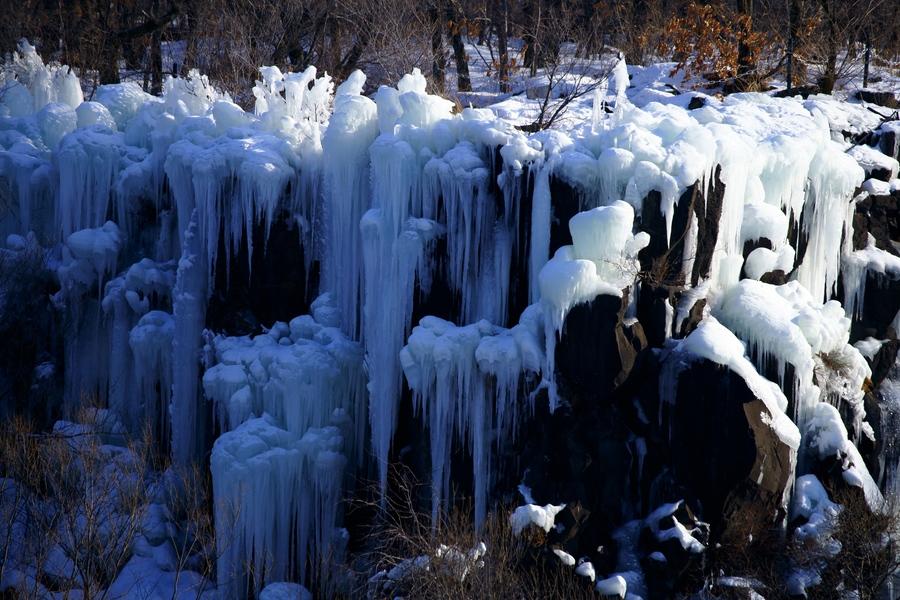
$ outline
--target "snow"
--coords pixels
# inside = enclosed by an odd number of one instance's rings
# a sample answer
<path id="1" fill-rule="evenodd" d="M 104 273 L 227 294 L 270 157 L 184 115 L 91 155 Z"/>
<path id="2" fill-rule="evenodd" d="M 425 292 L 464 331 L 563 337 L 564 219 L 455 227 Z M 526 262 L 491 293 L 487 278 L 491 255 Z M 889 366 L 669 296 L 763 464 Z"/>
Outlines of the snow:
<path id="1" fill-rule="evenodd" d="M 881 348 L 885 341 L 886 340 L 877 340 L 871 337 L 868 337 L 855 343 L 854 346 L 865 358 L 871 361 Z"/>
<path id="2" fill-rule="evenodd" d="M 785 244 L 779 252 L 775 252 L 767 248 L 762 247 L 754 249 L 747 257 L 744 263 L 744 270 L 748 278 L 758 280 L 767 273 L 778 270 L 786 273 L 791 271 L 794 259 L 794 249 L 790 246 Z"/>
<path id="3" fill-rule="evenodd" d="M 790 512 L 792 519 L 804 519 L 804 523 L 795 529 L 793 535 L 802 542 L 810 540 L 827 549 L 834 555 L 840 550 L 840 543 L 830 538 L 836 524 L 836 520 L 841 510 L 841 506 L 833 502 L 829 498 L 826 490 L 816 476 L 811 474 L 798 477 L 794 489 L 794 493 Z"/>
<path id="4" fill-rule="evenodd" d="M 744 204 L 741 231 L 741 242 L 766 239 L 775 244 L 775 249 L 786 239 L 788 230 L 788 216 L 777 206 L 765 203 Z"/>
<path id="5" fill-rule="evenodd" d="M 555 517 L 566 505 L 553 505 L 549 504 L 542 507 L 534 504 L 527 504 L 522 506 L 517 507 L 510 516 L 510 523 L 514 536 L 519 536 L 526 529 L 533 526 L 539 528 L 547 533 L 554 527 Z"/>
<path id="6" fill-rule="evenodd" d="M 778 286 L 745 279 L 727 291 L 713 309 L 713 314 L 728 328 L 748 344 L 749 352 L 757 366 L 762 368 L 770 358 L 776 362 L 778 382 L 783 386 L 792 383 L 785 380 L 786 364 L 794 366 L 794 390 L 795 404 L 793 418 L 803 430 L 813 408 L 820 399 L 821 390 L 814 381 L 815 355 L 826 355 L 838 352 L 859 353 L 848 344 L 850 323 L 839 303 L 832 300 L 822 304 L 816 301 L 807 289 L 797 281 Z"/>
<path id="7" fill-rule="evenodd" d="M 627 586 L 627 582 L 621 575 L 615 575 L 614 576 L 598 581 L 595 587 L 595 589 L 600 595 L 609 597 L 609 596 L 622 598 L 626 598 Z"/>
<path id="8" fill-rule="evenodd" d="M 867 145 L 858 145 L 851 148 L 846 152 L 864 169 L 867 176 L 871 177 L 874 171 L 879 170 L 885 171 L 886 181 L 897 178 L 900 165 L 896 159 L 885 155 L 877 149 Z"/>
<path id="9" fill-rule="evenodd" d="M 596 574 L 593 565 L 590 561 L 581 560 L 575 570 L 575 574 L 581 577 L 587 578 L 592 582 L 594 582 L 596 578 Z"/>
<path id="10" fill-rule="evenodd" d="M 313 596 L 307 589 L 300 585 L 295 583 L 279 582 L 269 584 L 260 591 L 259 600 L 312 600 Z"/>
<path id="11" fill-rule="evenodd" d="M 554 555 L 559 559 L 560 563 L 566 566 L 575 566 L 576 562 L 574 557 L 563 550 L 554 547 L 553 551 Z"/>
<path id="12" fill-rule="evenodd" d="M 679 500 L 673 503 L 663 504 L 648 515 L 644 521 L 654 536 L 660 541 L 672 539 L 676 540 L 684 550 L 694 554 L 702 553 L 705 549 L 704 545 L 693 537 L 694 530 L 689 530 L 673 516 L 684 501 Z M 671 517 L 673 524 L 669 529 L 660 529 L 659 522 L 666 517 Z"/>
<path id="13" fill-rule="evenodd" d="M 876 483 L 871 476 L 857 448 L 848 438 L 847 430 L 837 409 L 829 404 L 819 403 L 814 407 L 814 411 L 804 432 L 804 438 L 808 451 L 818 460 L 836 459 L 840 462 L 844 482 L 851 486 L 861 488 L 870 507 L 877 510 L 882 506 L 883 500 L 882 495 Z"/>

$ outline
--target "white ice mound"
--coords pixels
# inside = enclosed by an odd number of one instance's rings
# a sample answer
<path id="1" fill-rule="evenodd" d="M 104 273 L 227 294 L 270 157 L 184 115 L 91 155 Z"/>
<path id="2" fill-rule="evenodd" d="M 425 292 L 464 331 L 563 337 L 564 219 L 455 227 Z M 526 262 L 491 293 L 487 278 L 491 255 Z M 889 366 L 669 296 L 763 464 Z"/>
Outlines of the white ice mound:
<path id="1" fill-rule="evenodd" d="M 810 474 L 798 477 L 795 484 L 790 514 L 792 519 L 803 518 L 806 522 L 796 528 L 793 535 L 802 542 L 809 540 L 815 541 L 818 545 L 827 545 L 836 553 L 840 548 L 840 544 L 829 538 L 836 524 L 836 518 L 843 507 L 831 501 L 824 487 L 816 476 Z"/>
<path id="2" fill-rule="evenodd" d="M 216 363 L 203 376 L 204 395 L 214 402 L 221 428 L 225 431 L 234 429 L 251 416 L 267 412 L 289 431 L 299 435 L 311 427 L 321 427 L 330 423 L 335 410 L 340 410 L 350 417 L 355 427 L 352 440 L 348 440 L 349 456 L 356 456 L 355 451 L 362 451 L 365 437 L 366 397 L 362 347 L 350 340 L 337 328 L 322 325 L 308 314 L 294 318 L 289 324 L 277 323 L 266 333 L 256 336 L 216 337 L 211 344 Z M 328 313 L 321 302 L 315 307 L 320 318 L 327 319 Z"/>
<path id="3" fill-rule="evenodd" d="M 307 571 L 307 556 L 327 556 L 334 534 L 335 521 L 341 496 L 341 485 L 346 460 L 341 453 L 342 438 L 337 427 L 313 428 L 301 436 L 280 428 L 272 417 L 264 415 L 244 422 L 239 428 L 219 436 L 213 447 L 210 462 L 213 482 L 217 553 L 217 577 L 220 590 L 227 598 L 241 598 L 245 589 L 240 580 L 250 564 L 255 577 L 251 587 L 258 591 L 267 582 L 284 580 L 297 571 L 302 581 Z"/>
<path id="4" fill-rule="evenodd" d="M 843 480 L 849 485 L 861 488 L 870 507 L 880 509 L 883 503 L 883 498 L 878 486 L 870 474 L 862 457 L 856 447 L 848 438 L 847 430 L 837 409 L 833 406 L 824 402 L 816 405 L 803 436 L 808 450 L 816 460 L 838 459 L 841 465 Z"/>
<path id="5" fill-rule="evenodd" d="M 561 331 L 565 316 L 572 307 L 580 303 L 589 301 L 601 294 L 621 296 L 622 290 L 631 286 L 638 272 L 637 253 L 649 243 L 649 235 L 644 232 L 632 234 L 634 211 L 631 205 L 621 201 L 577 214 L 568 222 L 574 245 L 560 247 L 550 261 L 542 268 L 539 275 L 541 298 L 547 324 L 556 332 Z"/>
<path id="6" fill-rule="evenodd" d="M 57 271 L 63 289 L 68 295 L 77 291 L 82 293 L 99 282 L 101 290 L 103 279 L 115 271 L 119 251 L 122 249 L 123 237 L 118 227 L 113 221 L 108 221 L 100 227 L 80 230 L 69 235 L 63 249 L 63 259 Z"/>
<path id="7" fill-rule="evenodd" d="M 713 309 L 715 316 L 729 329 L 748 344 L 749 352 L 758 367 L 762 368 L 770 358 L 777 364 L 779 383 L 784 384 L 787 364 L 794 367 L 794 389 L 796 400 L 794 419 L 802 430 L 814 405 L 819 402 L 822 391 L 814 378 L 814 371 L 821 355 L 842 355 L 850 366 L 852 380 L 861 383 L 867 377 L 865 362 L 857 350 L 848 344 L 850 323 L 839 302 L 831 300 L 823 304 L 813 298 L 811 293 L 796 280 L 780 286 L 744 279 L 728 290 Z M 853 391 L 853 396 L 861 393 L 861 389 Z"/>
<path id="8" fill-rule="evenodd" d="M 693 536 L 697 531 L 693 529 L 689 529 L 677 520 L 674 513 L 679 509 L 683 501 L 679 501 L 662 505 L 645 518 L 645 522 L 654 536 L 661 542 L 671 539 L 676 540 L 683 549 L 691 553 L 698 554 L 704 551 L 705 546 Z M 672 526 L 666 529 L 661 528 L 660 523 L 664 518 L 671 516 Z"/>
<path id="9" fill-rule="evenodd" d="M 566 505 L 550 505 L 540 506 L 533 504 L 527 504 L 516 508 L 510 516 L 510 523 L 514 535 L 518 536 L 526 529 L 533 526 L 542 530 L 546 533 L 554 527 L 556 516 Z"/>

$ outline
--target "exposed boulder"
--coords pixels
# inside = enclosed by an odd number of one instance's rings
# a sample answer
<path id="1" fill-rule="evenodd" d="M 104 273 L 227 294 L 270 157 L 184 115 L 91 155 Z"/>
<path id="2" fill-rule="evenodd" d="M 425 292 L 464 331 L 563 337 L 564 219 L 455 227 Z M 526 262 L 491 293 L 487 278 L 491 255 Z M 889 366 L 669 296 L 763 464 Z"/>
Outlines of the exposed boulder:
<path id="1" fill-rule="evenodd" d="M 855 98 L 861 101 L 890 108 L 897 108 L 900 104 L 896 95 L 892 91 L 876 90 L 864 88 L 858 90 L 855 94 Z"/>
<path id="2" fill-rule="evenodd" d="M 698 507 L 704 520 L 712 525 L 714 538 L 720 539 L 757 533 L 779 523 L 786 515 L 788 495 L 795 471 L 799 432 L 783 413 L 788 401 L 776 386 L 759 375 L 744 354 L 743 344 L 715 320 L 707 319 L 687 338 L 673 347 L 664 359 L 660 383 L 662 396 L 660 435 L 667 439 L 673 478 L 687 490 L 687 501 Z"/>
<path id="3" fill-rule="evenodd" d="M 648 345 L 641 323 L 637 321 L 625 322 L 624 315 L 628 305 L 628 294 L 624 293 L 622 297 L 599 295 L 592 302 L 575 305 L 566 317 L 560 341 L 556 346 L 555 362 L 560 395 L 572 405 L 577 406 L 583 402 L 609 402 L 615 389 L 624 382 L 635 362 L 638 353 Z"/>

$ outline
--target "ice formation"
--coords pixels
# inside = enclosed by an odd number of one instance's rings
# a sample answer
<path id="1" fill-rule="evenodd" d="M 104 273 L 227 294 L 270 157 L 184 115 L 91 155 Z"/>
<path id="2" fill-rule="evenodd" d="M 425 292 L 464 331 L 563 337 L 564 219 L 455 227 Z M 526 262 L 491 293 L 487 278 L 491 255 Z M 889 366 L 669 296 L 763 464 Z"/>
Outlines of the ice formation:
<path id="1" fill-rule="evenodd" d="M 522 411 L 516 404 L 519 400 L 517 392 L 520 376 L 526 372 L 535 372 L 539 367 L 538 324 L 529 318 L 527 310 L 520 324 L 509 330 L 497 327 L 484 320 L 465 326 L 458 326 L 436 317 L 425 317 L 409 336 L 407 344 L 400 352 L 400 361 L 407 381 L 414 394 L 414 404 L 429 428 L 432 477 L 432 517 L 436 520 L 442 505 L 446 506 L 449 490 L 451 444 L 455 437 L 467 444 L 472 457 L 475 486 L 475 522 L 477 528 L 484 522 L 487 508 L 487 497 L 491 483 L 491 445 L 513 436 L 518 416 Z M 488 376 L 493 375 L 493 387 Z"/>
<path id="2" fill-rule="evenodd" d="M 311 428 L 300 436 L 280 428 L 272 417 L 265 414 L 261 417 L 250 419 L 217 439 L 213 447 L 210 464 L 215 500 L 218 586 L 224 595 L 235 598 L 244 597 L 248 590 L 258 591 L 264 582 L 284 580 L 297 566 L 301 580 L 305 577 L 308 558 L 328 555 L 334 540 L 345 458 L 341 452 L 342 438 L 337 427 Z M 254 581 L 244 582 L 245 565 L 249 563 L 253 565 Z"/>
<path id="3" fill-rule="evenodd" d="M 363 369 L 363 351 L 359 344 L 351 341 L 338 329 L 327 324 L 330 313 L 327 294 L 313 303 L 313 315 L 302 315 L 286 323 L 276 322 L 268 332 L 254 337 L 247 336 L 237 337 L 218 336 L 209 342 L 214 364 L 209 365 L 202 378 L 205 398 L 212 401 L 221 431 L 232 431 L 252 416 L 267 413 L 291 433 L 301 435 L 311 428 L 329 425 L 336 412 L 349 417 L 351 428 L 346 432 L 348 453 L 357 464 L 361 462 L 366 429 L 366 393 Z"/>
<path id="4" fill-rule="evenodd" d="M 703 551 L 704 545 L 694 537 L 696 531 L 687 529 L 685 525 L 679 522 L 674 514 L 681 505 L 682 501 L 665 504 L 654 510 L 645 520 L 652 534 L 660 541 L 671 540 L 677 541 L 682 548 L 690 553 L 696 554 Z M 667 528 L 663 528 L 660 523 L 668 516 L 671 526 Z"/>
<path id="5" fill-rule="evenodd" d="M 841 270 L 843 280 L 846 313 L 850 317 L 861 316 L 864 303 L 867 278 L 872 277 L 879 283 L 883 283 L 889 280 L 895 281 L 900 280 L 900 257 L 889 253 L 877 247 L 873 236 L 868 234 L 866 248 L 843 255 Z"/>
<path id="6" fill-rule="evenodd" d="M 845 353 L 853 366 L 854 377 L 862 383 L 868 368 L 856 349 L 849 345 L 850 319 L 846 317 L 839 302 L 832 300 L 822 304 L 815 300 L 809 290 L 797 281 L 778 286 L 752 280 L 745 279 L 727 291 L 713 312 L 720 321 L 748 344 L 751 355 L 761 371 L 769 359 L 775 361 L 777 372 L 773 374 L 793 400 L 792 416 L 802 430 L 818 402 L 825 399 L 814 377 L 817 356 Z M 793 366 L 794 381 L 786 380 L 786 365 Z"/>
<path id="7" fill-rule="evenodd" d="M 700 357 L 730 368 L 766 404 L 781 439 L 812 459 L 840 458 L 846 482 L 862 487 L 874 505 L 879 493 L 851 438 L 876 435 L 865 421 L 863 390 L 879 340 L 849 345 L 851 321 L 863 315 L 867 281 L 894 282 L 900 277 L 900 261 L 871 238 L 863 250 L 851 248 L 857 187 L 870 194 L 896 193 L 896 181 L 864 180 L 878 170 L 896 178 L 898 165 L 867 146 L 849 146 L 840 132 L 863 133 L 881 125 L 876 116 L 820 95 L 805 100 L 737 93 L 692 110 L 654 94 L 629 94 L 628 67 L 621 59 L 595 99 L 594 118 L 577 129 L 524 134 L 486 108 L 455 111 L 451 101 L 426 93 L 426 79 L 418 70 L 366 97 L 364 74 L 355 71 L 339 86 L 312 67 L 295 74 L 264 66 L 253 89 L 254 109 L 246 112 L 196 71 L 183 78 L 167 78 L 161 98 L 151 97 L 134 83 L 100 86 L 88 103 L 68 68 L 46 65 L 25 42 L 0 80 L 0 187 L 17 208 L 0 219 L 0 231 L 21 251 L 27 237 L 50 247 L 61 291 L 55 298 L 73 332 L 66 337 L 65 404 L 73 412 L 84 395 L 97 395 L 131 431 L 148 421 L 177 465 L 199 462 L 217 434 L 211 458 L 219 533 L 241 539 L 220 549 L 219 584 L 233 597 L 247 591 L 228 577 L 245 561 L 255 561 L 254 592 L 315 565 L 314 555 L 338 543 L 339 503 L 346 472 L 371 468 L 385 494 L 393 439 L 407 386 L 429 440 L 433 513 L 448 506 L 451 455 L 461 446 L 472 462 L 476 524 L 486 519 L 496 465 L 494 448 L 534 412 L 537 392 L 547 389 L 551 411 L 563 405 L 556 386 L 555 350 L 571 309 L 603 295 L 630 296 L 629 318 L 644 287 L 639 256 L 657 235 L 665 248 L 679 247 L 680 302 L 667 303 L 667 337 L 679 334 L 696 302 L 706 301 L 699 326 L 682 340 L 670 341 L 659 392 L 671 401 L 679 370 Z M 311 312 L 245 337 L 205 331 L 211 297 L 230 282 L 236 257 L 246 257 L 248 273 L 277 223 L 297 229 L 305 265 Z M 549 532 L 561 507 L 528 501 L 511 516 L 516 533 L 533 524 Z M 680 523 L 661 531 L 652 525 L 678 508 L 666 505 L 648 519 L 652 533 L 677 540 L 690 553 L 703 548 Z M 645 584 L 624 571 L 596 584 L 603 593 L 637 593 Z M 797 509 L 815 515 L 813 482 L 799 478 Z M 577 206 L 562 207 L 555 191 L 568 187 Z M 705 271 L 695 264 L 703 243 L 710 256 Z M 846 427 L 835 407 L 841 402 L 851 409 Z M 779 270 L 787 283 L 764 283 Z M 834 300 L 841 275 L 844 306 Z M 688 220 L 677 239 L 676 217 Z"/>
<path id="8" fill-rule="evenodd" d="M 830 534 L 836 524 L 836 518 L 841 510 L 841 506 L 831 501 L 828 496 L 827 492 L 815 475 L 804 475 L 797 478 L 791 509 L 792 518 L 803 518 L 806 522 L 798 527 L 794 535 L 802 542 L 811 539 L 820 544 L 830 543 L 833 551 L 839 550 L 839 544 L 834 548 L 835 541 L 829 540 Z"/>

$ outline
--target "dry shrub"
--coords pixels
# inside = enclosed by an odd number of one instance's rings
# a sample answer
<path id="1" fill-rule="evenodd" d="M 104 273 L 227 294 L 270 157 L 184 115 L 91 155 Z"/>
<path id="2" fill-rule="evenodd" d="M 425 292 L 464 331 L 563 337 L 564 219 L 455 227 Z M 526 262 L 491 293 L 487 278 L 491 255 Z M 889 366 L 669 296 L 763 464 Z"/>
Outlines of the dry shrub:
<path id="1" fill-rule="evenodd" d="M 386 571 L 401 565 L 395 584 L 389 591 L 368 585 L 376 597 L 404 597 L 422 599 L 497 599 L 536 600 L 550 598 L 597 598 L 586 579 L 574 575 L 574 567 L 564 567 L 553 557 L 545 561 L 548 551 L 543 548 L 544 538 L 543 532 L 530 527 L 518 537 L 513 535 L 508 517 L 512 510 L 503 506 L 490 514 L 479 532 L 474 530 L 471 509 L 460 505 L 445 513 L 441 513 L 436 523 L 432 524 L 430 515 L 416 508 L 421 489 L 408 474 L 402 478 L 380 514 L 380 523 L 369 537 L 374 545 L 362 561 L 371 564 L 373 572 Z M 477 552 L 482 543 L 484 553 Z"/>
<path id="2" fill-rule="evenodd" d="M 678 62 L 672 74 L 682 71 L 689 76 L 701 76 L 715 83 L 734 83 L 739 77 L 745 79 L 743 89 L 759 88 L 758 73 L 742 73 L 740 62 L 741 45 L 748 53 L 748 64 L 755 64 L 761 51 L 770 41 L 763 32 L 754 31 L 752 17 L 746 14 L 738 14 L 721 2 L 706 4 L 691 2 L 686 8 L 684 15 L 673 17 L 667 27 L 668 34 L 663 40 L 658 53 L 671 56 Z"/>
<path id="3" fill-rule="evenodd" d="M 16 591 L 21 598 L 44 597 L 49 590 L 67 594 L 77 590 L 83 598 L 103 597 L 105 590 L 129 559 L 133 543 L 138 535 L 149 499 L 148 462 L 145 441 L 124 441 L 118 431 L 107 427 L 110 423 L 106 411 L 86 410 L 80 416 L 81 425 L 73 425 L 47 433 L 37 433 L 29 422 L 16 418 L 8 420 L 0 433 L 0 470 L 5 488 L 0 496 L 0 509 L 6 517 L 0 541 L 0 573 L 18 571 L 21 582 Z"/>
<path id="4" fill-rule="evenodd" d="M 794 547 L 790 549 L 793 560 L 799 565 L 816 573 L 822 580 L 815 588 L 816 597 L 825 600 L 844 598 L 849 591 L 855 591 L 859 600 L 870 600 L 878 597 L 879 592 L 885 584 L 900 568 L 900 514 L 896 500 L 886 500 L 883 506 L 873 510 L 868 504 L 859 488 L 844 488 L 834 494 L 833 500 L 842 506 L 836 520 L 831 537 L 840 544 L 840 551 L 834 556 L 806 548 Z"/>

